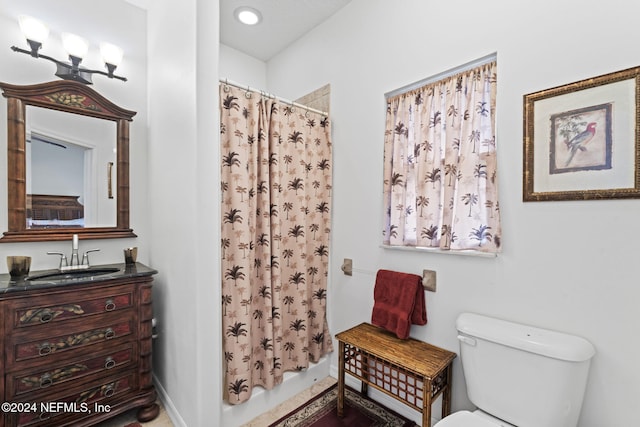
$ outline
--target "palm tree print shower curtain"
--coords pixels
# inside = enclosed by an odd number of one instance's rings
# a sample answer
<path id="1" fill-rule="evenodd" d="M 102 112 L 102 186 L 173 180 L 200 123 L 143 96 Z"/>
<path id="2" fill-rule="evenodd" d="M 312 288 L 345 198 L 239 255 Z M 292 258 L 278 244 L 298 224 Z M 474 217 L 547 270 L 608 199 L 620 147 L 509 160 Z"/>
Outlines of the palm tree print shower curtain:
<path id="1" fill-rule="evenodd" d="M 233 405 L 248 400 L 255 385 L 270 389 L 282 382 L 284 372 L 304 369 L 333 349 L 326 318 L 326 308 L 331 189 L 331 155 L 330 126 L 328 118 L 259 94 L 220 83 L 222 219 L 222 305 L 226 400 Z"/>

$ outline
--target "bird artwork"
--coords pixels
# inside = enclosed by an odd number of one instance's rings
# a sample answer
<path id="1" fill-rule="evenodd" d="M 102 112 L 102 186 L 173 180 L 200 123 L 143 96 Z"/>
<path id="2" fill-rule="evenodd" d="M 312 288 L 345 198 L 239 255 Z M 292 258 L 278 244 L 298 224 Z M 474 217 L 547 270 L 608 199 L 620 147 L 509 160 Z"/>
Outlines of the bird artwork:
<path id="1" fill-rule="evenodd" d="M 596 122 L 589 122 L 585 130 L 575 135 L 572 139 L 565 142 L 569 151 L 569 156 L 565 164 L 565 167 L 568 167 L 575 155 L 579 151 L 586 151 L 587 149 L 585 146 L 592 140 L 596 132 Z"/>

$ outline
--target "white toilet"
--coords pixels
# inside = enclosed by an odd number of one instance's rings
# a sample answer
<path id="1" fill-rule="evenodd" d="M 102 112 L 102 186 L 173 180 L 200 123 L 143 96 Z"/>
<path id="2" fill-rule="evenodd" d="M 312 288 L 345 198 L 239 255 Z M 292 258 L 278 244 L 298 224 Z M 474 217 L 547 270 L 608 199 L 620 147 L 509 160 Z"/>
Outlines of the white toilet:
<path id="1" fill-rule="evenodd" d="M 457 320 L 458 338 L 460 342 L 460 356 L 469 399 L 478 408 L 475 412 L 461 411 L 451 414 L 437 423 L 435 427 L 576 427 L 579 418 L 591 360 L 595 352 L 593 345 L 583 338 L 563 333 L 533 327 L 470 313 L 462 313 Z"/>

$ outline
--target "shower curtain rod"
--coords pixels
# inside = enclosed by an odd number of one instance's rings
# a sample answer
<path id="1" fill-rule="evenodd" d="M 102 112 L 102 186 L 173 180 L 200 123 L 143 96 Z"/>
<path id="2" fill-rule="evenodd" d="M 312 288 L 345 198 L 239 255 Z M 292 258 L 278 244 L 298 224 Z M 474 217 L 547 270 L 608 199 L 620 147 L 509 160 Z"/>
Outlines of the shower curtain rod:
<path id="1" fill-rule="evenodd" d="M 245 90 L 249 92 L 259 93 L 264 96 L 275 99 L 284 103 L 304 109 L 308 111 L 317 113 L 327 117 L 329 116 L 329 113 L 327 112 L 312 108 L 295 102 L 255 88 L 251 88 L 250 86 L 241 84 L 227 79 L 219 79 L 219 82 L 228 85 L 233 86 L 237 88 Z"/>

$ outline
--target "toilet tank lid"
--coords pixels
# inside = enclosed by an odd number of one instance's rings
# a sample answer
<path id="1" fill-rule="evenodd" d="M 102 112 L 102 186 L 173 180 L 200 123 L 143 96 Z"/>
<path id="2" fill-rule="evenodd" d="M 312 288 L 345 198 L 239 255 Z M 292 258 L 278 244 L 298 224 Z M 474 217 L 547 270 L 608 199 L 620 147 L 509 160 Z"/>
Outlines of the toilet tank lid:
<path id="1" fill-rule="evenodd" d="M 516 323 L 472 313 L 463 313 L 458 317 L 456 325 L 459 332 L 470 336 L 541 355 L 562 360 L 577 362 L 588 360 L 596 353 L 592 344 L 584 338 L 564 333 Z"/>

